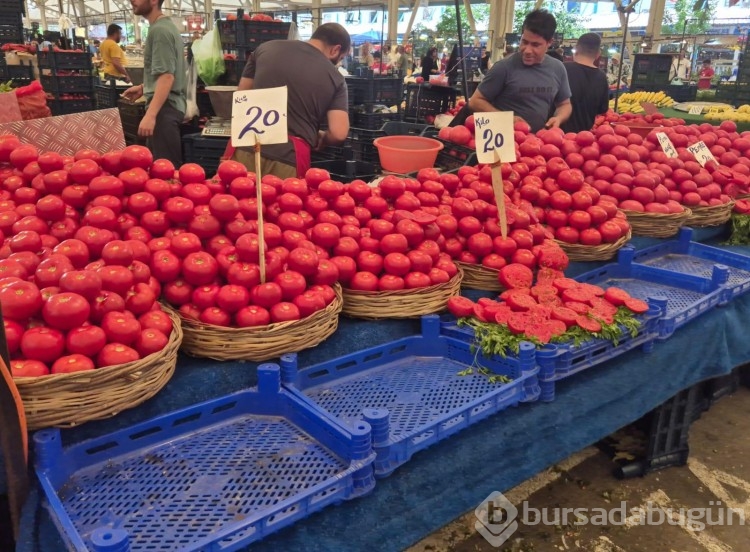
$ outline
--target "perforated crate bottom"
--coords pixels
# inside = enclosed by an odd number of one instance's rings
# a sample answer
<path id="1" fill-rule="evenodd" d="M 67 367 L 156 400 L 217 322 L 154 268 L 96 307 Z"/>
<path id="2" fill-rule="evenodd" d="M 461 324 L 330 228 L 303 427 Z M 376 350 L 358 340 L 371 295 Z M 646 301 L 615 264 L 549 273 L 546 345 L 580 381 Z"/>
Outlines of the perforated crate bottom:
<path id="1" fill-rule="evenodd" d="M 353 424 L 361 419 L 361 413 L 363 408 L 388 409 L 390 416 L 390 436 L 394 441 L 453 412 L 490 393 L 495 392 L 500 384 L 489 382 L 487 377 L 477 374 L 458 376 L 458 372 L 466 369 L 467 365 L 441 357 L 424 357 L 410 356 L 339 380 L 332 384 L 321 385 L 304 390 L 304 394 L 325 410 L 348 424 Z M 513 390 L 509 389 L 508 394 L 514 394 Z"/>
<path id="2" fill-rule="evenodd" d="M 650 297 L 661 296 L 667 298 L 667 317 L 677 316 L 697 302 L 705 298 L 705 294 L 657 283 L 636 279 L 609 278 L 602 281 L 594 282 L 603 288 L 614 287 L 618 287 L 626 291 L 634 297 L 645 300 Z"/>
<path id="3" fill-rule="evenodd" d="M 64 484 L 58 494 L 78 531 L 86 539 L 95 528 L 107 523 L 129 531 L 131 551 L 173 551 L 181 549 L 253 514 L 294 496 L 337 475 L 349 466 L 285 419 L 269 416 L 243 415 L 194 434 L 144 450 L 145 454 L 124 457 L 80 471 Z"/>
<path id="4" fill-rule="evenodd" d="M 642 264 L 653 266 L 685 274 L 699 276 L 710 280 L 712 278 L 713 268 L 718 262 L 689 255 L 673 254 L 667 254 L 638 262 Z M 729 266 L 729 272 L 728 285 L 741 285 L 750 280 L 750 271 L 748 271 Z"/>

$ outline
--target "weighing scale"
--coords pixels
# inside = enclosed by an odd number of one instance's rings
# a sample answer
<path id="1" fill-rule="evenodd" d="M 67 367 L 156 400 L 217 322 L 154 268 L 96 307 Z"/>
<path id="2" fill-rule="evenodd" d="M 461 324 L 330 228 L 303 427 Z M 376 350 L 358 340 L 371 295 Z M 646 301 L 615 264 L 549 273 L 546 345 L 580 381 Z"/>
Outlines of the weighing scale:
<path id="1" fill-rule="evenodd" d="M 224 137 L 228 138 L 231 137 L 231 119 L 226 119 L 218 117 L 213 117 L 207 121 L 201 133 L 202 136 L 209 137 Z"/>

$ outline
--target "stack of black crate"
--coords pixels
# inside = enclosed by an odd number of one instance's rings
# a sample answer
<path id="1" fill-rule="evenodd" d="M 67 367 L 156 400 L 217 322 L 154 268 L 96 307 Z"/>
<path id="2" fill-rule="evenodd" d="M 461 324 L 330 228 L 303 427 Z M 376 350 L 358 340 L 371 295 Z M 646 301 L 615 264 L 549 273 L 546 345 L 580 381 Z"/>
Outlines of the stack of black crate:
<path id="1" fill-rule="evenodd" d="M 41 84 L 48 96 L 48 104 L 54 116 L 88 111 L 96 109 L 95 92 L 95 80 L 91 55 L 86 52 L 55 51 L 51 48 L 47 50 L 40 50 L 37 55 Z"/>

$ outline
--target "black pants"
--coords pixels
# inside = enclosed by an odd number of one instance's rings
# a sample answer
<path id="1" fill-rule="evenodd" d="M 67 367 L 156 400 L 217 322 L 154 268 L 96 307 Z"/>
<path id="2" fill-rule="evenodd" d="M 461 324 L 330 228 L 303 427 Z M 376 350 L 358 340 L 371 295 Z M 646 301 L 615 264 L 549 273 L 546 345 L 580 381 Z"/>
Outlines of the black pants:
<path id="1" fill-rule="evenodd" d="M 162 107 L 157 115 L 153 136 L 149 139 L 149 146 L 155 159 L 167 159 L 173 163 L 177 169 L 182 163 L 182 148 L 180 126 L 184 118 L 184 114 L 166 102 Z"/>

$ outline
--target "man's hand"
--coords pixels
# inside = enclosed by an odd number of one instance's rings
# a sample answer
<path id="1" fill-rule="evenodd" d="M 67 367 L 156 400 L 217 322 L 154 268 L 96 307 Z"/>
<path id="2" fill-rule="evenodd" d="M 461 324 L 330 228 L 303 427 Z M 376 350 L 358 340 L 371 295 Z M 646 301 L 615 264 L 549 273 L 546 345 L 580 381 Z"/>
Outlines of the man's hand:
<path id="1" fill-rule="evenodd" d="M 136 85 L 138 86 L 133 86 L 127 89 L 122 95 L 125 98 L 131 101 L 134 101 L 138 99 L 143 96 L 143 85 Z"/>
<path id="2" fill-rule="evenodd" d="M 153 136 L 153 134 L 156 122 L 156 116 L 146 113 L 141 121 L 138 131 L 138 135 L 141 137 L 149 137 Z"/>
<path id="3" fill-rule="evenodd" d="M 560 117 L 556 116 L 552 116 L 547 122 L 546 121 L 545 128 L 549 129 L 554 128 L 559 128 L 563 121 L 562 121 Z"/>
<path id="4" fill-rule="evenodd" d="M 326 146 L 325 138 L 326 134 L 326 132 L 322 130 L 318 130 L 318 137 L 317 142 L 314 148 L 315 151 L 322 151 Z"/>
<path id="5" fill-rule="evenodd" d="M 526 122 L 522 117 L 518 116 L 514 116 L 513 120 L 515 124 L 516 123 L 520 123 L 518 122 L 526 123 Z"/>

